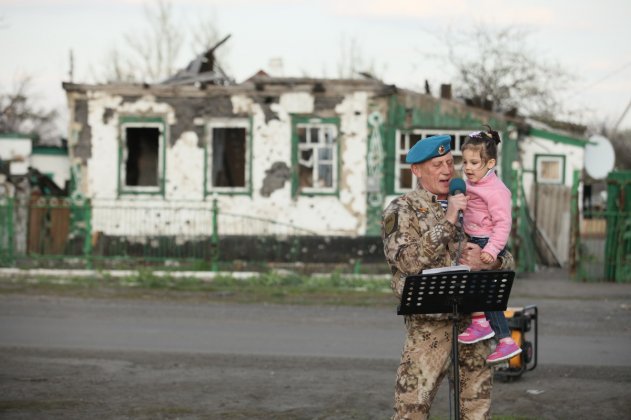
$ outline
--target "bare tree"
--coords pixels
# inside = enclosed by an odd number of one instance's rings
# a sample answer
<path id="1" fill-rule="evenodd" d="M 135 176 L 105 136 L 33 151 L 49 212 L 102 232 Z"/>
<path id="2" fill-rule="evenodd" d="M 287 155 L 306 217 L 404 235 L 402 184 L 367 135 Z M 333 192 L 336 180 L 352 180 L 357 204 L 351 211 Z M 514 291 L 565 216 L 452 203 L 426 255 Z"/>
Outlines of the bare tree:
<path id="1" fill-rule="evenodd" d="M 136 82 L 142 80 L 134 67 L 133 61 L 127 57 L 117 48 L 114 47 L 108 51 L 102 72 L 106 81 L 109 82 Z"/>
<path id="2" fill-rule="evenodd" d="M 631 170 L 631 129 L 619 130 L 621 131 L 609 129 L 603 125 L 601 128 L 600 133 L 610 140 L 615 152 L 615 170 Z"/>
<path id="3" fill-rule="evenodd" d="M 367 60 L 364 55 L 361 46 L 355 37 L 348 39 L 342 34 L 339 49 L 339 57 L 337 63 L 337 77 L 351 79 L 362 77 L 367 77 L 377 79 L 381 79 L 380 75 L 382 72 L 377 69 L 374 60 Z"/>
<path id="4" fill-rule="evenodd" d="M 513 27 L 494 27 L 478 25 L 466 30 L 448 30 L 438 38 L 446 47 L 446 61 L 455 70 L 454 89 L 456 95 L 483 104 L 488 104 L 494 111 L 503 112 L 518 110 L 529 115 L 550 117 L 559 113 L 561 106 L 560 94 L 568 89 L 573 77 L 569 72 L 557 63 L 547 61 L 537 52 L 530 47 L 527 41 L 532 32 L 524 29 Z"/>
<path id="5" fill-rule="evenodd" d="M 18 80 L 13 88 L 6 92 L 0 91 L 0 133 L 11 133 L 24 134 L 32 136 L 35 144 L 52 144 L 58 141 L 58 130 L 55 124 L 58 114 L 56 110 L 47 110 L 34 104 L 34 96 L 31 91 L 31 87 L 32 79 L 26 75 Z"/>
<path id="6" fill-rule="evenodd" d="M 109 73 L 107 77 L 108 81 L 133 81 L 156 82 L 173 74 L 176 70 L 175 65 L 183 43 L 183 35 L 175 21 L 172 4 L 167 0 L 155 0 L 152 7 L 146 2 L 144 6 L 144 10 L 147 27 L 140 33 L 128 33 L 124 35 L 124 39 L 127 52 L 121 51 L 115 48 L 109 53 L 108 58 L 109 65 L 106 69 Z"/>
<path id="7" fill-rule="evenodd" d="M 144 8 L 146 27 L 141 33 L 130 32 L 123 36 L 124 48 L 114 47 L 108 53 L 102 74 L 107 82 L 144 82 L 153 83 L 162 81 L 176 73 L 181 58 L 187 59 L 191 57 L 181 57 L 185 44 L 189 45 L 192 56 L 202 53 L 217 43 L 221 38 L 214 14 L 207 18 L 201 18 L 197 24 L 191 25 L 181 25 L 176 22 L 175 11 L 173 4 L 170 0 L 155 0 L 151 3 L 145 3 Z M 224 55 L 227 51 L 224 47 L 219 54 Z M 186 42 L 189 36 L 192 41 Z"/>

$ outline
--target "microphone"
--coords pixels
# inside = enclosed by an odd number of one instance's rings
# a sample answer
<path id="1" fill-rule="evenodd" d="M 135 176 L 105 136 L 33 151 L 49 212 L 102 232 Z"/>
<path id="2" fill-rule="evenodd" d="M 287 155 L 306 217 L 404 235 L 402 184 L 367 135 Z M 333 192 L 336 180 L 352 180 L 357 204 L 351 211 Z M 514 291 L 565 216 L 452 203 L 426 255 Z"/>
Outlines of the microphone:
<path id="1" fill-rule="evenodd" d="M 453 178 L 449 184 L 449 195 L 466 194 L 466 184 L 462 178 Z M 464 235 L 463 218 L 463 211 L 458 209 L 458 218 L 460 226 L 461 232 L 458 239 L 458 246 L 456 260 L 454 264 L 459 264 L 462 248 L 462 240 Z"/>
<path id="2" fill-rule="evenodd" d="M 454 178 L 450 181 L 449 186 L 449 194 L 451 195 L 462 194 L 460 193 L 465 194 L 466 192 L 466 185 L 463 179 L 461 178 Z"/>
<path id="3" fill-rule="evenodd" d="M 449 184 L 449 195 L 466 194 L 466 184 L 462 178 L 453 178 Z M 459 220 L 462 226 L 462 223 L 463 214 L 462 210 L 458 210 Z"/>

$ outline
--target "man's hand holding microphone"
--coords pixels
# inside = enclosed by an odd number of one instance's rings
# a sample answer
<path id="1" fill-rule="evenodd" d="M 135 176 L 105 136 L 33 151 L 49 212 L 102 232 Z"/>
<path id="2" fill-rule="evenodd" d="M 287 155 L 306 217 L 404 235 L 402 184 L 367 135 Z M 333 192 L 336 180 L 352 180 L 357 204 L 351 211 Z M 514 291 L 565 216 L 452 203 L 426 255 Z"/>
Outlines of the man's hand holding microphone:
<path id="1" fill-rule="evenodd" d="M 462 221 L 462 212 L 467 208 L 468 197 L 465 195 L 466 191 L 466 185 L 462 178 L 454 178 L 450 181 L 449 188 L 448 203 L 447 210 L 444 217 L 455 226 L 458 220 Z"/>

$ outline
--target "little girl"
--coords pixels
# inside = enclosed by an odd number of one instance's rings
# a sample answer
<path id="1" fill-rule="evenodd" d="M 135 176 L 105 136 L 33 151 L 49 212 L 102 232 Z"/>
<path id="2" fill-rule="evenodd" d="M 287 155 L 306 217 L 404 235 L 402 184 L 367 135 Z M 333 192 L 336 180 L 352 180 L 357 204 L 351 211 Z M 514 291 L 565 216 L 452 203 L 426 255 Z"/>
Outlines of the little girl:
<path id="1" fill-rule="evenodd" d="M 488 131 L 475 132 L 468 135 L 462 148 L 463 160 L 463 169 L 466 179 L 466 192 L 469 197 L 463 220 L 464 229 L 472 242 L 480 246 L 482 250 L 480 258 L 485 263 L 492 263 L 499 256 L 503 255 L 511 228 L 511 193 L 495 173 L 494 168 L 497 162 L 497 146 L 500 142 L 499 134 L 488 126 Z M 511 337 L 507 322 L 503 312 L 499 311 L 477 312 L 472 314 L 472 322 L 463 333 L 458 336 L 458 341 L 467 345 L 496 336 L 499 342 L 494 352 L 487 357 L 487 362 L 497 362 L 511 358 L 519 354 L 522 350 Z"/>

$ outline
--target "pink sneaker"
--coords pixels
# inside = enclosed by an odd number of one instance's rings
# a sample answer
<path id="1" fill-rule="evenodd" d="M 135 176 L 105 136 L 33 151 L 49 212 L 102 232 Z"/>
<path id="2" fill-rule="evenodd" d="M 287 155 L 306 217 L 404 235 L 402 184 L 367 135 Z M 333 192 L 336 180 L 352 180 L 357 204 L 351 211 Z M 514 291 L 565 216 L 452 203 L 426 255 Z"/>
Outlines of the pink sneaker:
<path id="1" fill-rule="evenodd" d="M 500 341 L 496 347 L 494 352 L 487 357 L 487 363 L 493 363 L 509 359 L 521 353 L 522 349 L 514 342 L 510 343 L 504 343 Z"/>
<path id="2" fill-rule="evenodd" d="M 473 322 L 467 328 L 464 332 L 458 335 L 458 342 L 465 344 L 471 344 L 494 337 L 495 333 L 488 324 L 486 327 L 485 327 L 477 323 Z"/>

